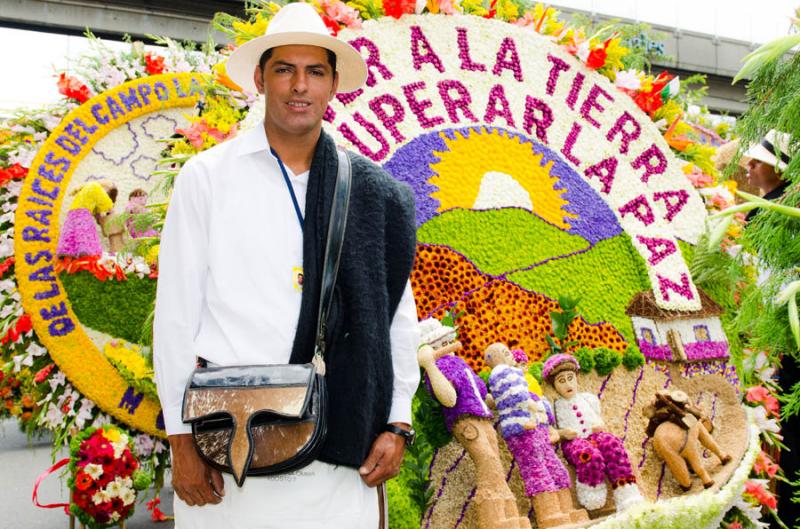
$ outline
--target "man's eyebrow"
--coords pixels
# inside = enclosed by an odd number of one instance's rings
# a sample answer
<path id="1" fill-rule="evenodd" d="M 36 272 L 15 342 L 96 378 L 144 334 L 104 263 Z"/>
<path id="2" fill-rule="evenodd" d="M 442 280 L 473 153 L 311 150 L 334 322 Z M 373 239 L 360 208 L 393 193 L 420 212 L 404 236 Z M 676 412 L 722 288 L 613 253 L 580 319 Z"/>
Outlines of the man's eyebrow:
<path id="1" fill-rule="evenodd" d="M 273 65 L 278 65 L 287 66 L 295 68 L 298 66 L 293 63 L 283 60 L 276 60 Z M 306 69 L 319 68 L 324 68 L 327 63 L 316 63 L 305 66 Z"/>

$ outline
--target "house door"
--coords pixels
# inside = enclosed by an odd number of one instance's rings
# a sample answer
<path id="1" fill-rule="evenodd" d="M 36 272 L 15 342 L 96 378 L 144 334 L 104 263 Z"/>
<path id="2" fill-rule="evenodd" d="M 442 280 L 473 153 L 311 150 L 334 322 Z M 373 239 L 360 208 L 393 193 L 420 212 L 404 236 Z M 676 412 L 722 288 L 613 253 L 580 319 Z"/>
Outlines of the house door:
<path id="1" fill-rule="evenodd" d="M 672 351 L 673 360 L 687 362 L 687 358 L 680 334 L 674 329 L 670 329 L 667 333 L 667 342 Z"/>

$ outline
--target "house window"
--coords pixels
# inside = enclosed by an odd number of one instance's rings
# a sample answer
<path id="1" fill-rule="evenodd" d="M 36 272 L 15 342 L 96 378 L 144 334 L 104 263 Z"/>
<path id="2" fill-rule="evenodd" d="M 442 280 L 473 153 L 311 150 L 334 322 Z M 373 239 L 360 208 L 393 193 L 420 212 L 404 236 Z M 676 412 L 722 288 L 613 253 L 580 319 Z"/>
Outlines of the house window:
<path id="1" fill-rule="evenodd" d="M 647 343 L 654 344 L 656 343 L 654 334 L 652 330 L 648 328 L 642 328 L 641 331 L 642 340 Z"/>
<path id="2" fill-rule="evenodd" d="M 694 325 L 694 332 L 695 338 L 697 342 L 706 342 L 711 341 L 709 330 L 707 325 Z"/>

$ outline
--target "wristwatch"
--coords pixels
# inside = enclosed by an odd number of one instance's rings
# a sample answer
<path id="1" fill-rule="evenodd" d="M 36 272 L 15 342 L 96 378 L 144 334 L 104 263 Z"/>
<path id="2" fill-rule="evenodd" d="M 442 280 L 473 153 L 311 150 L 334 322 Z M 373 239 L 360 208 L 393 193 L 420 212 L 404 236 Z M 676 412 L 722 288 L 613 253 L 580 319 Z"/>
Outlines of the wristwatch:
<path id="1" fill-rule="evenodd" d="M 384 427 L 384 431 L 389 432 L 402 437 L 404 439 L 406 446 L 411 446 L 415 442 L 416 436 L 416 431 L 412 428 L 406 430 L 392 424 L 388 424 Z"/>

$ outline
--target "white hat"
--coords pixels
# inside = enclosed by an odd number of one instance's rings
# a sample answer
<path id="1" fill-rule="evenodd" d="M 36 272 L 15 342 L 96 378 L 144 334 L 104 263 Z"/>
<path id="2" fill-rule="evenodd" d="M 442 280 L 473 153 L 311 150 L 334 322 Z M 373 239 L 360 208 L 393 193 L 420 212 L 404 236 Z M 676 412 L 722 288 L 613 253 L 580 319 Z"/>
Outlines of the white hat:
<path id="1" fill-rule="evenodd" d="M 752 145 L 743 156 L 743 158 L 759 160 L 772 166 L 779 172 L 783 172 L 790 161 L 789 149 L 791 138 L 789 134 L 779 132 L 773 129 L 769 131 L 760 143 Z"/>
<path id="2" fill-rule="evenodd" d="M 254 70 L 261 56 L 266 50 L 280 46 L 293 45 L 302 45 L 317 46 L 334 52 L 337 58 L 337 71 L 339 75 L 338 91 L 344 93 L 355 91 L 365 82 L 368 72 L 366 64 L 360 53 L 347 43 L 331 36 L 324 22 L 312 6 L 304 2 L 295 2 L 285 6 L 270 20 L 264 35 L 247 42 L 236 49 L 227 62 L 226 71 L 229 77 L 245 91 L 257 92 L 253 79 Z"/>
<path id="3" fill-rule="evenodd" d="M 444 325 L 438 320 L 434 318 L 429 318 L 419 322 L 419 331 L 421 344 L 426 345 L 430 345 L 434 347 L 439 347 L 456 338 L 456 328 Z"/>

